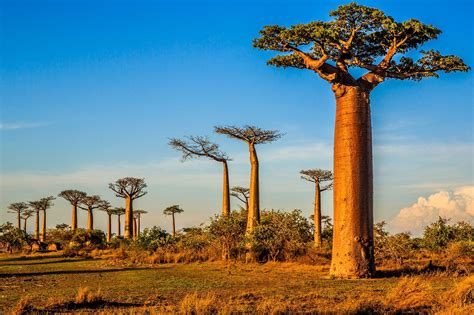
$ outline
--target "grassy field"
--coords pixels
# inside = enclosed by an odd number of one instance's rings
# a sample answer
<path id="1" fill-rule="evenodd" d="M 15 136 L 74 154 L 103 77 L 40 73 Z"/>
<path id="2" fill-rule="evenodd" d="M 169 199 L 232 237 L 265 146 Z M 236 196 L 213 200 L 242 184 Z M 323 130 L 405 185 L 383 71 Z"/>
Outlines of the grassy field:
<path id="1" fill-rule="evenodd" d="M 228 264 L 217 262 L 182 264 L 140 265 L 119 265 L 108 259 L 74 258 L 65 258 L 57 254 L 37 256 L 0 256 L 0 309 L 6 312 L 26 301 L 36 309 L 70 309 L 80 288 L 87 288 L 101 299 L 93 306 L 84 304 L 73 306 L 80 309 L 101 308 L 113 308 L 124 311 L 131 310 L 154 310 L 158 312 L 186 310 L 189 305 L 199 300 L 198 304 L 219 304 L 229 310 L 275 312 L 279 310 L 303 310 L 309 312 L 337 310 L 342 311 L 356 310 L 359 304 L 374 300 L 380 301 L 399 284 L 400 278 L 394 277 L 358 280 L 334 280 L 327 277 L 329 266 L 316 266 L 292 263 L 242 264 Z M 430 294 L 435 296 L 452 289 L 459 280 L 442 274 L 417 276 L 430 287 Z"/>

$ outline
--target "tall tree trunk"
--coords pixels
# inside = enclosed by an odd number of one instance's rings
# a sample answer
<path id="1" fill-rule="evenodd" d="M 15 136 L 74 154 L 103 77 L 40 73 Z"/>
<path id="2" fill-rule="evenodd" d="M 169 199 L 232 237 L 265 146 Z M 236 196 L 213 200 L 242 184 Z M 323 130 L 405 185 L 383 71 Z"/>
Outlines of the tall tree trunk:
<path id="1" fill-rule="evenodd" d="M 124 200 L 126 201 L 125 218 L 124 234 L 124 238 L 128 239 L 132 239 L 133 237 L 133 199 L 130 197 L 128 197 Z"/>
<path id="2" fill-rule="evenodd" d="M 36 214 L 35 229 L 35 236 L 36 240 L 39 240 L 39 228 L 40 214 L 39 210 L 36 210 Z"/>
<path id="3" fill-rule="evenodd" d="M 320 186 L 319 182 L 316 182 L 315 189 L 314 211 L 314 246 L 318 248 L 321 247 L 322 243 L 321 214 L 321 193 Z"/>
<path id="4" fill-rule="evenodd" d="M 72 216 L 71 225 L 72 231 L 78 230 L 77 229 L 77 204 L 73 204 L 72 207 Z"/>
<path id="5" fill-rule="evenodd" d="M 42 226 L 42 230 L 41 241 L 44 242 L 46 241 L 46 212 L 47 211 L 43 210 L 43 215 Z"/>
<path id="6" fill-rule="evenodd" d="M 172 217 L 172 236 L 174 239 L 175 235 L 175 215 L 173 212 Z"/>
<path id="7" fill-rule="evenodd" d="M 133 238 L 136 239 L 137 237 L 137 220 L 134 216 L 133 221 Z"/>
<path id="8" fill-rule="evenodd" d="M 27 230 L 27 218 L 25 218 L 24 221 L 24 226 L 23 227 L 25 233 Z"/>
<path id="9" fill-rule="evenodd" d="M 258 159 L 254 144 L 250 144 L 249 147 L 250 158 L 251 170 L 250 182 L 249 199 L 248 216 L 246 232 L 249 234 L 253 231 L 255 227 L 260 221 L 260 216 L 259 193 L 259 168 Z"/>
<path id="10" fill-rule="evenodd" d="M 141 227 L 140 228 L 141 222 L 141 214 L 138 214 L 137 221 L 137 237 L 141 236 L 140 235 Z"/>
<path id="11" fill-rule="evenodd" d="M 110 213 L 108 213 L 108 225 L 107 238 L 107 242 L 111 242 L 111 232 L 112 218 L 112 214 Z"/>
<path id="12" fill-rule="evenodd" d="M 118 215 L 118 225 L 117 229 L 118 231 L 117 233 L 118 237 L 121 237 L 121 215 Z"/>
<path id="13" fill-rule="evenodd" d="M 334 149 L 334 228 L 331 275 L 341 278 L 352 278 L 369 277 L 373 275 L 375 271 L 373 249 L 373 184 L 371 122 L 369 93 L 358 87 L 347 87 L 335 87 L 334 91 L 336 96 L 336 115 Z"/>
<path id="14" fill-rule="evenodd" d="M 21 227 L 21 213 L 19 210 L 17 213 L 17 227 L 20 231 Z"/>
<path id="15" fill-rule="evenodd" d="M 229 215 L 230 211 L 230 196 L 229 183 L 229 179 L 228 166 L 227 161 L 223 161 L 223 192 L 222 211 L 222 215 L 225 216 Z"/>
<path id="16" fill-rule="evenodd" d="M 89 208 L 88 211 L 88 217 L 87 226 L 87 230 L 93 230 L 94 228 L 93 217 L 93 213 L 92 209 Z"/>

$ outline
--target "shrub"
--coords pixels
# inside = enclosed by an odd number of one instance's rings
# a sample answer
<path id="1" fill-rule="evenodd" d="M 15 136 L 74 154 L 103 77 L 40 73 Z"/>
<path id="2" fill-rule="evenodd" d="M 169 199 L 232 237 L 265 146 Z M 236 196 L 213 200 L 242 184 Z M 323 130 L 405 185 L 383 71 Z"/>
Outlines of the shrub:
<path id="1" fill-rule="evenodd" d="M 29 235 L 23 230 L 19 229 L 15 227 L 9 222 L 0 225 L 0 243 L 6 248 L 9 253 L 12 253 L 14 249 L 20 249 L 27 245 L 31 245 L 32 241 Z"/>
<path id="2" fill-rule="evenodd" d="M 104 232 L 100 230 L 91 230 L 79 229 L 75 231 L 75 232 L 71 240 L 71 246 L 74 248 L 83 248 L 88 249 L 103 248 L 106 243 L 106 238 Z"/>
<path id="3" fill-rule="evenodd" d="M 59 224 L 58 226 L 57 224 L 55 229 L 48 229 L 47 232 L 47 240 L 50 242 L 56 243 L 60 243 L 64 249 L 72 240 L 74 236 L 74 233 L 67 224 Z"/>
<path id="4" fill-rule="evenodd" d="M 155 226 L 151 228 L 147 228 L 142 232 L 141 232 L 138 238 L 135 242 L 134 245 L 141 249 L 151 251 L 156 251 L 160 247 L 162 247 L 171 244 L 173 241 L 172 237 L 164 230 L 159 227 Z"/>
<path id="5" fill-rule="evenodd" d="M 243 243 L 245 234 L 246 227 L 247 215 L 245 209 L 240 211 L 233 211 L 227 216 L 216 216 L 210 220 L 211 222 L 207 230 L 213 243 L 222 254 L 222 259 L 237 258 L 243 253 L 244 245 Z"/>

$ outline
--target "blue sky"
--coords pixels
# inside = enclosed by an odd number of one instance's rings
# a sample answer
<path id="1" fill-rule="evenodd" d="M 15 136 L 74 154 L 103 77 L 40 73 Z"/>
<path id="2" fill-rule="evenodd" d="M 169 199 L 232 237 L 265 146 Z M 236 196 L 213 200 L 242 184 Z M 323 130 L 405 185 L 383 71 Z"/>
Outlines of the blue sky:
<path id="1" fill-rule="evenodd" d="M 279 142 L 259 147 L 262 166 L 262 207 L 285 209 L 300 208 L 309 216 L 311 210 L 312 186 L 299 179 L 298 170 L 306 168 L 331 168 L 335 104 L 329 85 L 311 72 L 292 69 L 283 70 L 266 66 L 265 61 L 274 54 L 253 49 L 251 42 L 263 25 L 272 24 L 288 25 L 316 20 L 329 20 L 328 11 L 349 1 L 0 1 L 0 105 L 1 184 L 0 206 L 3 210 L 10 202 L 36 199 L 46 195 L 55 195 L 62 189 L 77 188 L 102 196 L 116 205 L 122 204 L 107 188 L 107 183 L 124 176 L 144 176 L 149 184 L 149 194 L 138 201 L 136 205 L 151 211 L 145 226 L 169 224 L 161 214 L 163 208 L 171 204 L 181 204 L 186 212 L 178 226 L 198 224 L 217 212 L 220 206 L 220 166 L 210 161 L 179 162 L 179 155 L 167 146 L 167 138 L 188 135 L 210 135 L 235 159 L 231 166 L 231 185 L 247 185 L 248 177 L 247 152 L 244 144 L 212 135 L 212 127 L 217 124 L 255 124 L 264 128 L 278 129 L 287 134 Z M 472 72 L 445 75 L 421 82 L 405 81 L 386 81 L 372 93 L 375 182 L 375 219 L 390 221 L 400 210 L 415 203 L 420 196 L 427 197 L 440 191 L 451 191 L 473 184 L 473 78 Z M 444 30 L 438 39 L 423 47 L 461 56 L 468 65 L 473 65 L 472 1 L 454 1 L 443 1 L 360 1 L 361 4 L 377 7 L 398 20 L 415 18 Z M 69 207 L 65 201 L 57 199 L 49 225 L 69 221 Z M 332 212 L 331 193 L 326 193 L 322 208 L 328 215 Z M 13 220 L 13 216 L 1 211 L 0 221 Z M 98 225 L 102 227 L 106 219 L 98 215 Z"/>

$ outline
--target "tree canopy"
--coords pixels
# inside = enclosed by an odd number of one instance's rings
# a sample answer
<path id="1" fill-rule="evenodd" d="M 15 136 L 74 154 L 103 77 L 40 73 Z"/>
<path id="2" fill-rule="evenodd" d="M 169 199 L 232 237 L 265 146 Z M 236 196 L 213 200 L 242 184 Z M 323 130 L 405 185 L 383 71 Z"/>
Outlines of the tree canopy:
<path id="1" fill-rule="evenodd" d="M 242 202 L 246 204 L 248 203 L 249 195 L 249 188 L 247 188 L 239 186 L 235 186 L 231 188 L 231 196 L 235 197 L 236 198 Z"/>
<path id="2" fill-rule="evenodd" d="M 96 195 L 92 195 L 94 196 L 87 196 L 83 198 L 80 202 L 79 208 L 83 209 L 84 210 L 91 210 L 99 208 L 101 209 L 105 209 L 110 208 L 110 205 L 108 201 L 102 200 L 100 196 Z"/>
<path id="3" fill-rule="evenodd" d="M 259 144 L 271 142 L 278 140 L 283 134 L 276 130 L 264 130 L 255 126 L 247 125 L 243 127 L 231 126 L 216 126 L 214 131 L 218 134 L 226 135 L 230 138 L 241 140 L 250 144 Z"/>
<path id="4" fill-rule="evenodd" d="M 301 178 L 311 182 L 317 183 L 328 182 L 326 181 L 331 181 L 332 182 L 328 184 L 322 187 L 321 186 L 321 191 L 332 189 L 333 185 L 332 180 L 333 180 L 333 176 L 332 172 L 328 170 L 316 169 L 311 169 L 307 170 L 300 170 Z"/>
<path id="5" fill-rule="evenodd" d="M 182 161 L 196 157 L 207 157 L 211 159 L 216 161 L 221 162 L 229 161 L 230 159 L 226 154 L 219 149 L 219 145 L 210 141 L 207 137 L 197 136 L 191 136 L 187 137 L 188 141 L 175 138 L 169 140 L 169 145 L 175 149 L 182 152 Z"/>
<path id="6" fill-rule="evenodd" d="M 8 212 L 12 213 L 16 213 L 19 214 L 23 212 L 28 209 L 29 205 L 25 202 L 15 202 L 17 203 L 13 203 L 8 206 Z"/>
<path id="7" fill-rule="evenodd" d="M 163 214 L 168 215 L 172 215 L 176 213 L 181 213 L 185 211 L 178 206 L 180 205 L 172 205 L 174 206 L 167 207 L 167 208 L 163 210 Z"/>
<path id="8" fill-rule="evenodd" d="M 63 198 L 68 201 L 73 205 L 77 206 L 77 205 L 82 199 L 86 197 L 87 194 L 84 192 L 78 190 L 74 190 L 70 189 L 69 190 L 65 190 L 59 193 L 58 196 Z"/>
<path id="9" fill-rule="evenodd" d="M 108 188 L 115 192 L 117 197 L 126 198 L 136 199 L 141 197 L 148 193 L 144 190 L 147 186 L 143 178 L 126 177 L 119 179 L 114 183 L 110 183 Z"/>
<path id="10" fill-rule="evenodd" d="M 437 28 L 414 19 L 399 22 L 377 9 L 351 3 L 346 5 L 342 5 L 329 13 L 333 20 L 327 21 L 316 21 L 305 24 L 298 24 L 287 27 L 275 25 L 265 26 L 260 32 L 260 37 L 253 40 L 253 46 L 260 49 L 279 51 L 287 54 L 276 56 L 268 60 L 267 64 L 279 67 L 291 67 L 315 71 L 320 77 L 331 83 L 337 83 L 345 85 L 365 85 L 369 90 L 387 78 L 420 80 L 426 77 L 438 77 L 438 72 L 466 71 L 470 69 L 461 58 L 451 55 L 443 55 L 437 50 L 419 51 L 421 57 L 416 60 L 411 57 L 403 55 L 412 50 L 416 50 L 429 41 L 437 38 L 441 31 Z M 369 71 L 359 78 L 353 77 L 348 70 L 352 67 L 362 68 Z"/>

